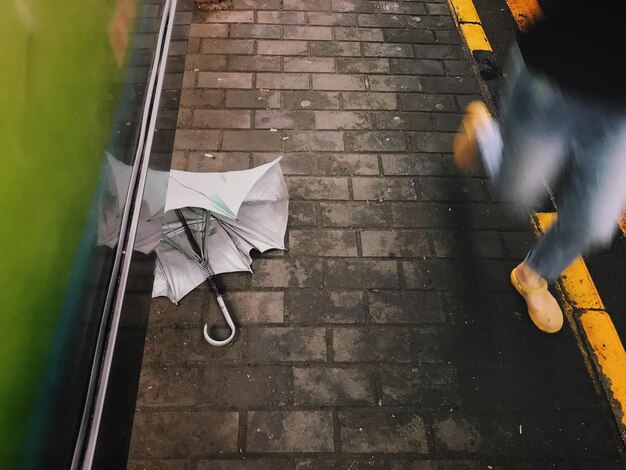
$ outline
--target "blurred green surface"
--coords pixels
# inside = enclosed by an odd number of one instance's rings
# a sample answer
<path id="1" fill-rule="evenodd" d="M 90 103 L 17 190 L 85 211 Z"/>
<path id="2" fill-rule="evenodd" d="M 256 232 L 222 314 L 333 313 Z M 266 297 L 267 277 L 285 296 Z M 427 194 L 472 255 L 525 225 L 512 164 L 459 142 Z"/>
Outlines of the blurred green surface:
<path id="1" fill-rule="evenodd" d="M 0 15 L 0 141 L 1 145 L 0 194 L 0 284 L 2 291 L 0 298 L 0 468 L 15 468 L 50 346 L 66 291 L 71 268 L 93 199 L 103 158 L 103 151 L 110 132 L 115 97 L 122 71 L 114 60 L 107 31 L 115 6 L 115 0 L 52 1 L 48 0 L 7 0 Z"/>

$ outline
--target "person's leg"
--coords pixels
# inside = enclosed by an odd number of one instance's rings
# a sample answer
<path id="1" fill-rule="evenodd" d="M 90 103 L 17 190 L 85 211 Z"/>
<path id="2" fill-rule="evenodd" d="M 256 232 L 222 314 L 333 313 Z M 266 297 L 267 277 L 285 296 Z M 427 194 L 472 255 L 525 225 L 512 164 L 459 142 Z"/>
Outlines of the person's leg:
<path id="1" fill-rule="evenodd" d="M 562 195 L 562 202 L 557 209 L 558 219 L 530 252 L 525 264 L 550 282 L 557 279 L 565 268 L 577 257 L 593 247 L 609 243 L 617 228 L 617 222 L 625 205 L 626 195 L 626 116 L 609 116 L 588 112 L 585 120 L 579 129 L 573 150 L 572 169 Z"/>
<path id="2" fill-rule="evenodd" d="M 568 107 L 560 92 L 548 82 L 534 74 L 525 67 L 518 52 L 513 50 L 509 79 L 504 95 L 500 123 L 491 118 L 484 104 L 476 101 L 468 106 L 467 114 L 455 139 L 454 153 L 457 164 L 461 169 L 474 170 L 481 164 L 485 168 L 493 186 L 500 198 L 524 206 L 532 206 L 546 189 L 545 185 L 557 172 L 567 152 L 568 136 L 571 132 L 572 124 L 568 117 Z"/>

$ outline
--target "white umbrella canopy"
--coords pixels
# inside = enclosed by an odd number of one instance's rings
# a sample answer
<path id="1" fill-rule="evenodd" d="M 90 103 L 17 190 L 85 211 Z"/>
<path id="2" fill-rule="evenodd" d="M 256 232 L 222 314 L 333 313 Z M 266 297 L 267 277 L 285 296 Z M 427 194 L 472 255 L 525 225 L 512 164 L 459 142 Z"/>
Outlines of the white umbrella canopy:
<path id="1" fill-rule="evenodd" d="M 221 346 L 229 343 L 234 339 L 235 327 L 212 276 L 222 273 L 245 271 L 252 272 L 250 251 L 254 249 L 263 252 L 272 249 L 285 249 L 284 244 L 288 215 L 288 191 L 278 160 L 248 170 L 217 173 L 196 173 L 172 170 L 169 177 L 164 222 L 161 232 L 161 243 L 157 250 L 157 265 L 152 297 L 166 296 L 176 303 L 192 290 L 206 280 L 215 292 L 218 303 L 231 330 L 230 337 L 221 341 L 211 338 L 206 324 L 204 330 L 205 339 L 212 345 Z"/>

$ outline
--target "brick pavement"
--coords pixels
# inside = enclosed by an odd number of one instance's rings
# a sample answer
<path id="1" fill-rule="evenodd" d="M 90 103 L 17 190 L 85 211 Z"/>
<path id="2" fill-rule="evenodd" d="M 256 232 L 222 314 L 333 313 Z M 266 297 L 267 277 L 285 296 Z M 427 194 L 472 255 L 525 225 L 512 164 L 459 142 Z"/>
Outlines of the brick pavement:
<path id="1" fill-rule="evenodd" d="M 346 0 L 234 0 L 233 11 L 195 12 L 191 22 L 172 167 L 195 172 L 243 169 L 281 157 L 291 197 L 287 252 L 256 256 L 253 274 L 223 274 L 219 279 L 240 329 L 237 341 L 226 349 L 213 348 L 202 340 L 200 325 L 219 316 L 212 293 L 199 287 L 176 307 L 164 298 L 152 302 L 128 468 L 263 470 L 358 469 L 399 470 L 473 468 L 617 468 L 618 443 L 607 411 L 586 371 L 576 342 L 569 330 L 551 338 L 534 330 L 507 283 L 508 270 L 524 255 L 532 239 L 525 216 L 494 200 L 484 178 L 461 178 L 451 165 L 450 143 L 464 105 L 481 94 L 445 2 Z"/>

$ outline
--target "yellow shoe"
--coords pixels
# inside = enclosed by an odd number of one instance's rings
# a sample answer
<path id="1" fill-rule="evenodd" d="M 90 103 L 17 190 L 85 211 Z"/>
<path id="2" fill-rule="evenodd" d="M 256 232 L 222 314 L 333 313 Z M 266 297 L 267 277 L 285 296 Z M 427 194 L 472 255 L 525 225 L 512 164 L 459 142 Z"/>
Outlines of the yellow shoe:
<path id="1" fill-rule="evenodd" d="M 467 106 L 464 117 L 458 130 L 454 138 L 453 145 L 454 160 L 457 167 L 464 172 L 471 173 L 478 171 L 480 168 L 480 158 L 478 145 L 476 139 L 476 129 L 479 124 L 491 119 L 491 116 L 485 104 L 480 101 L 473 101 Z"/>
<path id="2" fill-rule="evenodd" d="M 542 310 L 535 310 L 529 307 L 528 310 L 529 315 L 534 324 L 542 331 L 546 333 L 556 333 L 562 328 L 563 322 L 563 313 L 557 301 L 547 290 L 547 283 L 544 279 L 542 286 L 537 288 L 531 287 L 520 282 L 516 273 L 517 267 L 511 271 L 510 280 L 512 285 L 527 302 L 527 295 L 530 294 L 548 292 L 548 296 L 546 296 Z"/>

